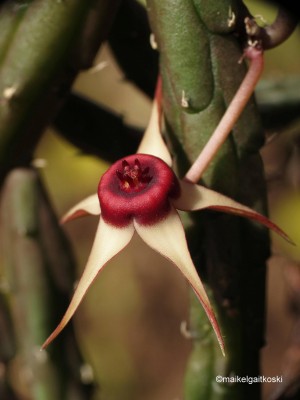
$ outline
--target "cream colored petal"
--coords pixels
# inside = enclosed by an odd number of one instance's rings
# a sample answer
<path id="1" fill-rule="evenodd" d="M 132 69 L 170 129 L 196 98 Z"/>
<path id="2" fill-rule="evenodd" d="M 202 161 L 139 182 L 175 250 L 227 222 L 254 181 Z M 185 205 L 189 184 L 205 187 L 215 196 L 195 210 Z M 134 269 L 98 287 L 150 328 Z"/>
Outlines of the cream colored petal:
<path id="1" fill-rule="evenodd" d="M 88 215 L 99 215 L 101 211 L 98 196 L 97 194 L 94 194 L 81 201 L 69 210 L 61 219 L 61 223 L 65 223 L 72 220 Z"/>
<path id="2" fill-rule="evenodd" d="M 199 185 L 183 181 L 180 181 L 181 191 L 180 198 L 171 201 L 176 209 L 187 211 L 206 209 L 210 209 L 243 217 L 254 220 L 272 230 L 282 237 L 290 243 L 293 244 L 292 240 L 287 235 L 284 231 L 283 231 L 275 224 L 266 217 L 246 206 L 224 195 Z"/>
<path id="3" fill-rule="evenodd" d="M 109 260 L 113 258 L 118 253 L 129 243 L 134 233 L 134 229 L 133 224 L 128 225 L 127 227 L 119 228 L 114 227 L 108 224 L 101 218 L 100 219 L 92 249 L 82 276 L 75 290 L 73 297 L 67 310 L 60 323 L 42 346 L 43 349 L 48 346 L 63 329 L 72 317 L 82 300 L 85 294 L 93 281 Z"/>
<path id="4" fill-rule="evenodd" d="M 236 208 L 240 209 L 240 207 L 245 208 L 243 209 L 252 210 L 247 207 L 242 205 L 235 201 L 219 193 L 199 185 L 185 181 L 181 180 L 180 183 L 181 193 L 179 198 L 171 201 L 176 209 L 187 211 L 199 210 L 212 207 L 213 206 L 224 206 Z"/>
<path id="5" fill-rule="evenodd" d="M 213 327 L 223 354 L 224 354 L 224 342 L 213 310 L 203 285 L 201 281 L 191 258 L 187 245 L 184 230 L 179 216 L 175 209 L 172 209 L 171 211 L 165 219 L 153 225 L 148 226 L 138 224 L 135 220 L 134 223 L 135 229 L 140 236 L 150 247 L 174 263 L 189 282 L 202 305 Z"/>
<path id="6" fill-rule="evenodd" d="M 136 153 L 141 153 L 153 155 L 160 158 L 164 161 L 170 166 L 172 165 L 172 161 L 171 156 L 167 147 L 162 137 L 160 125 L 161 124 L 157 100 L 154 100 L 151 114 L 149 123 L 138 149 Z"/>

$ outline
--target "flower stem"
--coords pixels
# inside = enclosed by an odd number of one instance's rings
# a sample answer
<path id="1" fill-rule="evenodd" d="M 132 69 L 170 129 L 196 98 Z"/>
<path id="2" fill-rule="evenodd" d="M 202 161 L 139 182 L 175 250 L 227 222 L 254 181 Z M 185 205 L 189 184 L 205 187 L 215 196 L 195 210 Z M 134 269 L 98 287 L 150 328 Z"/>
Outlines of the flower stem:
<path id="1" fill-rule="evenodd" d="M 203 150 L 186 174 L 185 179 L 194 183 L 198 182 L 204 172 L 230 133 L 245 107 L 252 94 L 259 79 L 263 71 L 264 62 L 262 50 L 252 45 L 249 45 L 244 52 L 244 57 L 250 60 L 249 68 L 245 77 L 220 122 L 207 143 Z"/>

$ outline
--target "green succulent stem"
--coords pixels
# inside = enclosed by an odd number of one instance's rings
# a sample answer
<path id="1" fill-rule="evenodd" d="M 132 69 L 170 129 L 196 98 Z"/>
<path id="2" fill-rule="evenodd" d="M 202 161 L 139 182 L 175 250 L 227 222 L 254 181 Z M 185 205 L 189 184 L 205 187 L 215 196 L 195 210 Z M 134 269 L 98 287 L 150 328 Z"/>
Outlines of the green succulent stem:
<path id="1" fill-rule="evenodd" d="M 8 378 L 14 393 L 22 393 L 22 398 L 28 398 L 36 400 L 73 399 L 71 393 L 79 399 L 87 399 L 90 389 L 80 382 L 80 369 L 82 361 L 79 356 L 77 348 L 69 330 L 67 346 L 61 341 L 58 345 L 58 350 L 49 353 L 40 351 L 41 344 L 53 326 L 58 313 L 67 302 L 68 295 L 72 286 L 72 272 L 74 268 L 73 258 L 68 250 L 69 246 L 62 232 L 57 223 L 38 176 L 35 171 L 28 169 L 16 169 L 9 174 L 4 185 L 1 206 L 2 231 L 3 237 L 2 245 L 3 263 L 2 274 L 4 282 L 1 296 L 6 300 L 11 323 L 9 327 L 12 332 L 10 343 L 11 352 L 4 358 L 3 351 L 1 357 L 10 372 Z"/>
<path id="2" fill-rule="evenodd" d="M 0 173 L 15 165 L 24 165 L 30 161 L 34 147 L 45 125 L 49 121 L 80 68 L 85 68 L 90 65 L 101 41 L 105 38 L 120 0 L 109 1 L 91 0 L 84 1 L 78 0 L 41 0 L 21 2 L 14 0 L 4 3 L 0 10 L 0 25 L 1 29 L 0 52 Z"/>
<path id="3" fill-rule="evenodd" d="M 197 336 L 186 373 L 185 400 L 260 399 L 260 386 L 247 387 L 240 385 L 231 385 L 216 382 L 216 375 L 228 376 L 232 374 L 256 376 L 259 372 L 259 352 L 264 340 L 264 308 L 265 262 L 269 254 L 268 245 L 268 232 L 250 222 L 211 212 L 203 212 L 192 216 L 185 221 L 189 245 L 200 275 L 206 282 L 212 297 L 224 337 L 226 357 L 222 357 L 215 340 L 207 331 L 207 319 L 192 297 L 191 303 L 190 328 Z M 160 66 L 163 83 L 163 106 L 166 124 L 166 135 L 174 157 L 179 174 L 183 176 L 204 148 L 222 117 L 243 80 L 247 70 L 246 64 L 239 62 L 243 54 L 243 46 L 237 38 L 236 32 L 242 32 L 245 8 L 242 2 L 237 0 L 220 1 L 216 0 L 209 2 L 199 0 L 189 1 L 168 1 L 149 0 L 147 4 L 151 22 L 160 54 Z M 261 159 L 258 152 L 263 142 L 262 128 L 254 100 L 251 98 L 229 136 L 209 165 L 202 177 L 205 185 L 230 196 L 261 212 L 265 212 L 265 189 Z"/>
<path id="4" fill-rule="evenodd" d="M 3 245 L 3 268 L 4 283 L 1 287 L 1 347 L 1 361 L 8 372 L 0 383 L 0 397 L 19 398 L 19 391 L 21 397 L 39 400 L 50 399 L 88 399 L 91 394 L 91 387 L 81 383 L 80 370 L 82 362 L 71 328 L 66 342 L 60 344 L 48 354 L 40 351 L 39 347 L 56 322 L 66 306 L 72 289 L 74 264 L 68 244 L 58 224 L 46 194 L 35 171 L 29 168 L 38 141 L 47 125 L 53 117 L 68 92 L 79 70 L 90 67 L 101 43 L 106 37 L 121 0 L 10 0 L 0 4 L 0 184 L 4 186 L 1 201 L 1 238 Z M 18 375 L 26 378 L 24 382 L 19 382 Z"/>

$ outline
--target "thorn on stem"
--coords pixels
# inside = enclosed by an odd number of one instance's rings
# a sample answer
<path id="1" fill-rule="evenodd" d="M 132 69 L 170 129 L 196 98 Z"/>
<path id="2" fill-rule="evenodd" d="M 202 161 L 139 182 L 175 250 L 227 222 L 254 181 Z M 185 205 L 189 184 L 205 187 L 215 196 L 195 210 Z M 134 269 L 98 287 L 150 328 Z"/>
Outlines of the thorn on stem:
<path id="1" fill-rule="evenodd" d="M 232 10 L 231 5 L 229 8 L 229 11 L 227 23 L 228 27 L 230 28 L 234 26 L 235 26 L 236 22 L 236 15 Z"/>
<path id="2" fill-rule="evenodd" d="M 196 332 L 189 330 L 188 326 L 187 321 L 182 321 L 180 325 L 180 332 L 185 339 L 191 340 L 195 339 L 199 339 L 199 335 Z"/>
<path id="3" fill-rule="evenodd" d="M 186 95 L 184 90 L 182 90 L 181 105 L 184 108 L 188 108 L 189 106 L 189 99 Z"/>

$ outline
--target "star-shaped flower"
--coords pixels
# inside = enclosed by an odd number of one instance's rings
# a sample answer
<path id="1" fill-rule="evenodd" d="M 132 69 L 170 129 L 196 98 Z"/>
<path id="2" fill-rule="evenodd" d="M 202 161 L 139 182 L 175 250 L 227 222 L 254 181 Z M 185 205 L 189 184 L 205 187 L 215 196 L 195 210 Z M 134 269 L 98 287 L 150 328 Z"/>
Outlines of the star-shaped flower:
<path id="1" fill-rule="evenodd" d="M 194 265 L 189 252 L 182 223 L 177 210 L 189 211 L 207 209 L 211 209 L 241 216 L 256 220 L 275 231 L 284 238 L 288 239 L 284 232 L 265 217 L 249 208 L 221 194 L 199 185 L 186 181 L 178 179 L 171 168 L 172 162 L 170 154 L 162 138 L 160 128 L 160 112 L 157 100 L 155 99 L 149 124 L 137 153 L 124 158 L 114 163 L 102 176 L 98 188 L 98 193 L 86 198 L 74 207 L 61 220 L 65 222 L 87 215 L 99 215 L 99 222 L 93 246 L 83 273 L 69 306 L 60 323 L 42 346 L 43 349 L 58 335 L 70 320 L 96 276 L 112 258 L 128 245 L 134 234 L 138 234 L 147 245 L 171 261 L 181 272 L 190 284 L 203 307 L 216 334 L 221 349 L 224 355 L 224 342 L 213 310 L 203 285 Z"/>

